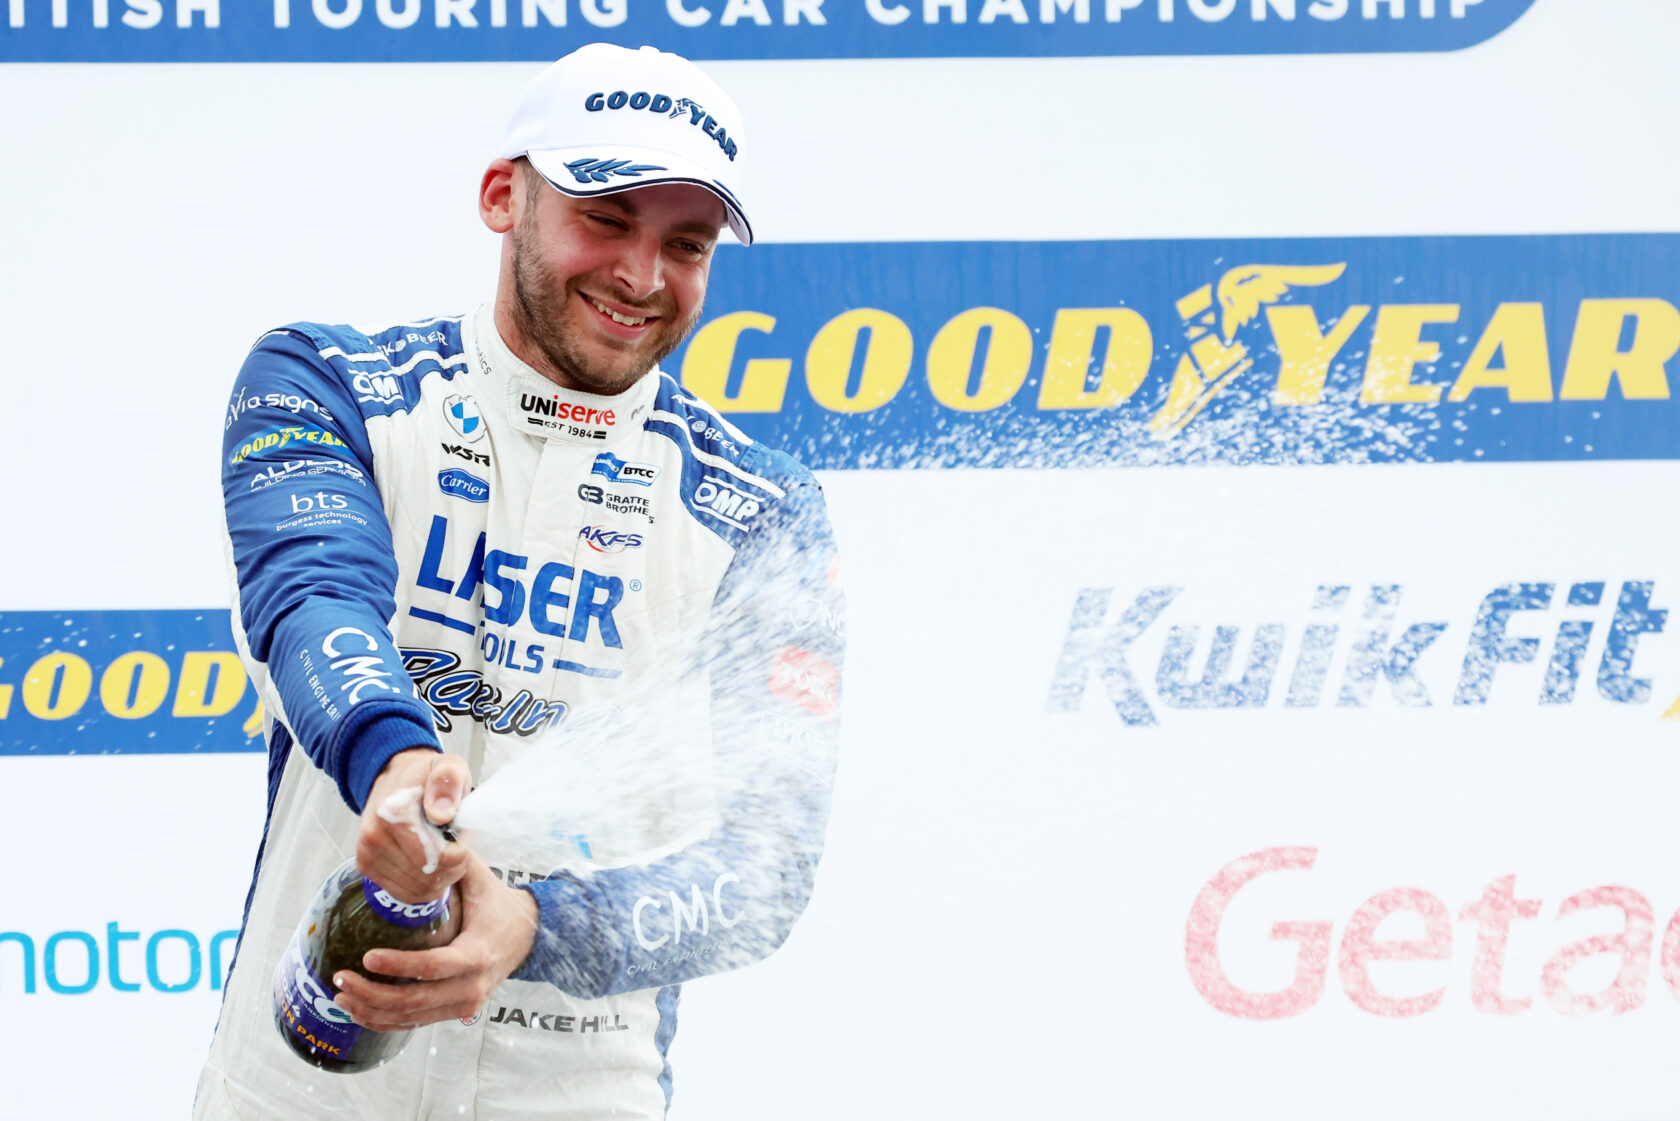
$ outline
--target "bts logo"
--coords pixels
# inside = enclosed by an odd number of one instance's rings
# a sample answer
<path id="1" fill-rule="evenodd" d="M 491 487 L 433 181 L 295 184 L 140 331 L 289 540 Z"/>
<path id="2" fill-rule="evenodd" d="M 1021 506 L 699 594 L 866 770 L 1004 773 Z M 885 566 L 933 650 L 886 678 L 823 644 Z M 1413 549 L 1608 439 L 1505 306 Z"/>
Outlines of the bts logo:
<path id="1" fill-rule="evenodd" d="M 745 529 L 748 521 L 760 511 L 761 504 L 756 497 L 738 490 L 717 478 L 706 477 L 696 488 L 693 495 L 694 504 L 737 528 Z"/>

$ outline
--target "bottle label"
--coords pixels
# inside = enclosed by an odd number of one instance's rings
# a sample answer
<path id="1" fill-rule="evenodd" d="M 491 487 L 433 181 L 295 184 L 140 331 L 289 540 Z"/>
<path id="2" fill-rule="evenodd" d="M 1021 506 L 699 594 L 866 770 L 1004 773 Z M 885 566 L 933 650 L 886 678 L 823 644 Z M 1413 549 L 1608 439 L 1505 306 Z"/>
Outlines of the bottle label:
<path id="1" fill-rule="evenodd" d="M 406 903 L 398 900 L 370 879 L 362 877 L 363 892 L 370 906 L 379 917 L 390 923 L 405 927 L 423 927 L 447 918 L 452 889 L 446 889 L 445 895 L 437 900 L 421 903 Z"/>
<path id="2" fill-rule="evenodd" d="M 310 967 L 305 951 L 307 923 L 294 935 L 276 970 L 273 989 L 286 1031 L 331 1058 L 347 1059 L 351 1048 L 364 1029 L 352 1022 L 348 1014 L 332 1002 L 336 991 L 323 982 Z"/>

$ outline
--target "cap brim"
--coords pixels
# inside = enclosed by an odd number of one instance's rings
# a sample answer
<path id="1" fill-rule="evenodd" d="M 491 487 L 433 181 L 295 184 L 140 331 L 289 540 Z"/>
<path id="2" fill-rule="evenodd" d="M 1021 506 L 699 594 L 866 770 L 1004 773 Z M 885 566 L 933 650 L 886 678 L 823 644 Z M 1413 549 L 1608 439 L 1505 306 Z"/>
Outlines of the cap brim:
<path id="1" fill-rule="evenodd" d="M 556 190 L 571 197 L 586 197 L 619 193 L 658 183 L 691 183 L 712 192 L 725 206 L 728 225 L 741 245 L 752 245 L 753 233 L 740 200 L 730 188 L 708 176 L 700 164 L 664 150 L 629 147 L 595 147 L 531 151 L 524 154 Z"/>

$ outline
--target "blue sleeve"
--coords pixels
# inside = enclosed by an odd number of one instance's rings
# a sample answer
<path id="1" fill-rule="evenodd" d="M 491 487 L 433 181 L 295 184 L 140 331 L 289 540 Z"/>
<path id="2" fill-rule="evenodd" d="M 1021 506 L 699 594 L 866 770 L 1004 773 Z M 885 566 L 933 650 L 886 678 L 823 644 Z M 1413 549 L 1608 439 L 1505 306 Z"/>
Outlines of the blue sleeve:
<path id="1" fill-rule="evenodd" d="M 238 595 L 236 609 L 252 658 L 266 669 L 281 702 L 277 715 L 320 768 L 334 779 L 346 803 L 360 813 L 377 775 L 391 756 L 413 746 L 439 748 L 430 712 L 417 695 L 390 635 L 397 572 L 390 529 L 375 483 L 373 457 L 363 417 L 347 385 L 306 336 L 290 329 L 266 334 L 248 356 L 236 383 L 225 426 L 222 475 L 226 520 Z"/>
<path id="2" fill-rule="evenodd" d="M 707 837 L 655 862 L 581 874 L 565 873 L 525 886 L 537 899 L 542 918 L 537 944 L 515 978 L 548 981 L 572 996 L 587 998 L 673 984 L 755 962 L 781 946 L 809 898 L 826 828 L 838 738 L 838 702 L 844 626 L 837 557 L 820 487 L 804 472 L 784 497 L 759 516 L 726 572 L 714 604 L 703 652 L 711 685 L 711 729 L 720 822 Z"/>

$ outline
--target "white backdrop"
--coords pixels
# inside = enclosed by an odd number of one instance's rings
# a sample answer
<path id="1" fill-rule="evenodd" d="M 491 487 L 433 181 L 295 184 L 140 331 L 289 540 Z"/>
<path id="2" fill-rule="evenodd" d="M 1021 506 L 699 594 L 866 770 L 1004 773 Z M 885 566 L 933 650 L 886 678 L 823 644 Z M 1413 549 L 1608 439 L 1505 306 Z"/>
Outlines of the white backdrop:
<path id="1" fill-rule="evenodd" d="M 785 948 L 762 966 L 688 986 L 676 1045 L 674 1118 L 1118 1116 L 1665 1117 L 1676 1109 L 1667 1069 L 1680 1013 L 1659 959 L 1680 891 L 1670 854 L 1678 724 L 1658 719 L 1680 692 L 1680 639 L 1646 636 L 1634 670 L 1655 684 L 1650 705 L 1612 705 L 1592 682 L 1623 582 L 1652 581 L 1657 606 L 1680 606 L 1680 531 L 1663 509 L 1680 467 L 1668 463 L 825 473 L 846 564 L 851 615 L 843 762 L 828 853 L 810 911 Z M 217 446 L 230 377 L 256 334 L 293 318 L 371 321 L 468 308 L 490 292 L 497 244 L 476 222 L 472 197 L 526 64 L 0 66 L 0 305 L 11 348 L 1 432 L 13 462 L 5 611 L 197 607 L 227 603 L 218 534 Z M 1643 232 L 1680 230 L 1674 147 L 1665 128 L 1680 112 L 1672 61 L 1680 10 L 1662 0 L 1543 0 L 1507 33 L 1461 54 L 1325 57 L 769 62 L 711 64 L 751 123 L 755 228 L 770 242 Z M 8 793 L 0 932 L 89 931 L 104 951 L 107 923 L 141 934 L 120 951 L 125 978 L 145 977 L 145 940 L 161 929 L 211 935 L 236 923 L 262 818 L 262 757 L 0 758 Z M 21 991 L 19 946 L 0 940 L 0 1042 L 18 1115 L 177 1117 L 186 1113 L 219 993 Z M 1398 622 L 1446 624 L 1418 669 L 1435 705 L 1405 709 L 1381 680 L 1369 708 L 1285 708 L 1281 693 L 1320 584 L 1352 588 L 1327 692 L 1336 688 L 1366 589 L 1402 585 Z M 1232 982 L 1258 992 L 1289 985 L 1295 948 L 1266 940 L 1274 922 L 1333 922 L 1323 997 L 1297 1016 L 1263 1023 L 1214 1010 L 1186 967 L 1186 924 L 1202 886 L 1238 857 L 1286 845 L 1317 849 L 1315 867 L 1256 879 L 1227 912 L 1217 945 Z M 1127 727 L 1092 674 L 1077 713 L 1048 713 L 1050 687 L 1079 590 L 1111 587 L 1116 612 L 1147 587 L 1184 589 L 1127 655 L 1160 725 Z M 1574 940 L 1623 930 L 1614 909 L 1559 918 L 1565 898 L 1607 884 L 1634 888 L 1655 911 L 1641 1006 L 1622 1015 L 1561 1013 L 1540 980 L 1545 961 Z M 1369 896 L 1403 886 L 1438 896 L 1454 921 L 1446 959 L 1372 964 L 1375 989 L 1399 997 L 1445 989 L 1437 1009 L 1402 1020 L 1364 1012 L 1348 997 L 1337 963 L 1351 915 Z M 1174 710 L 1157 699 L 1155 674 L 1170 627 L 1242 626 L 1239 660 L 1260 622 L 1286 625 L 1280 683 L 1263 709 Z M 1487 706 L 1449 704 L 1481 598 L 1511 582 L 1555 582 L 1554 605 L 1510 625 L 1542 640 L 1535 662 L 1499 668 Z M 1534 1003 L 1514 1016 L 1479 1012 L 1472 995 L 1478 924 L 1457 917 L 1492 881 L 1509 874 L 1539 916 L 1513 923 L 1502 991 Z M 1595 622 L 1575 702 L 1535 702 L 1559 621 Z M 1600 954 L 1567 975 L 1578 994 L 1609 986 L 1616 962 Z M 1606 583 L 1600 607 L 1563 605 L 1576 581 Z M 179 939 L 159 951 L 164 979 L 183 976 Z M 1422 936 L 1415 915 L 1383 926 L 1384 939 Z M 1049 153 L 1052 172 L 1022 173 L 1022 153 Z"/>

